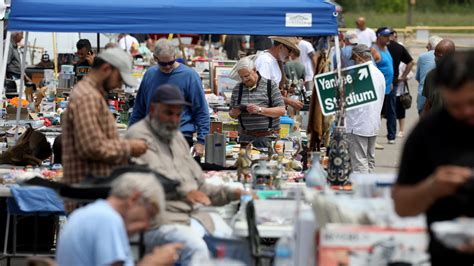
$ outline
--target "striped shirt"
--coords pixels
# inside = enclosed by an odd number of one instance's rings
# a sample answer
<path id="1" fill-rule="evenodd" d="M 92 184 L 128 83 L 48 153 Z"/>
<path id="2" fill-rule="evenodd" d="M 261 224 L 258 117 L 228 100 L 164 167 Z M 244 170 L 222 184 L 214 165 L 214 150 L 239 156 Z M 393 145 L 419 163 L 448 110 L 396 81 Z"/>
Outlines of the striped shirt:
<path id="1" fill-rule="evenodd" d="M 285 107 L 283 98 L 277 84 L 273 81 L 260 77 L 255 89 L 251 90 L 244 85 L 242 92 L 241 105 L 255 104 L 260 107 Z M 246 131 L 264 131 L 268 130 L 269 122 L 269 117 L 257 114 L 251 114 L 247 112 L 241 112 L 241 121 Z M 239 89 L 240 83 L 234 87 L 231 98 L 231 108 L 239 108 L 238 99 Z M 272 106 L 269 106 L 269 100 L 267 90 L 267 83 L 271 81 Z M 280 118 L 273 118 L 272 123 L 273 129 L 279 129 Z"/>
<path id="2" fill-rule="evenodd" d="M 87 176 L 104 177 L 110 175 L 112 168 L 119 165 L 126 163 L 130 153 L 129 141 L 119 138 L 115 120 L 109 109 L 105 96 L 107 91 L 87 76 L 75 86 L 69 101 L 68 107 L 63 115 L 62 122 L 63 135 L 62 136 L 62 159 L 64 170 L 64 182 L 70 184 L 80 183 Z"/>

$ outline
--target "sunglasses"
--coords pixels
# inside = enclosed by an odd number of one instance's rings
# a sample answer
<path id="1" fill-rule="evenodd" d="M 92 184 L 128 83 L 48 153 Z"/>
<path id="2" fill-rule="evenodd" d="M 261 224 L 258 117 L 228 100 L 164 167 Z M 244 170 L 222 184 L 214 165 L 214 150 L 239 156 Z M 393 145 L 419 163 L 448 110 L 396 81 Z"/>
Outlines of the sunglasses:
<path id="1" fill-rule="evenodd" d="M 162 62 L 158 61 L 158 64 L 161 66 L 165 67 L 166 66 L 170 66 L 172 65 L 177 61 L 175 60 L 168 62 Z"/>
<path id="2" fill-rule="evenodd" d="M 177 60 L 173 60 L 168 62 L 163 62 L 159 61 L 157 57 L 155 55 L 154 57 L 156 61 L 159 65 L 164 67 L 173 65 L 176 61 Z"/>

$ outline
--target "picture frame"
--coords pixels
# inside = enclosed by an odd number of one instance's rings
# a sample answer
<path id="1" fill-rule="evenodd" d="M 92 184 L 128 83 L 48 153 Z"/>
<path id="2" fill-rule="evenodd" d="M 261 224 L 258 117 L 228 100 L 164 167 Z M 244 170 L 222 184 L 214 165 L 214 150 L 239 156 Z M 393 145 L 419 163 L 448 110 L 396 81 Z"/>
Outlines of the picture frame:
<path id="1" fill-rule="evenodd" d="M 214 93 L 219 96 L 223 96 L 227 98 L 228 99 L 230 99 L 232 92 L 233 89 L 238 82 L 230 77 L 230 73 L 233 67 L 234 66 L 220 66 L 218 65 L 214 67 Z"/>

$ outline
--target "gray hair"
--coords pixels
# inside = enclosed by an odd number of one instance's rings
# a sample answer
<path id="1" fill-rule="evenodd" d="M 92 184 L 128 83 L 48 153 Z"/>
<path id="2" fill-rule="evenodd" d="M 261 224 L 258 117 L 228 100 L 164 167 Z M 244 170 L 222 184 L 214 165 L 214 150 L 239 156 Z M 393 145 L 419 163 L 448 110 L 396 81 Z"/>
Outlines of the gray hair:
<path id="1" fill-rule="evenodd" d="M 240 81 L 240 77 L 238 73 L 240 70 L 245 69 L 251 71 L 255 70 L 256 69 L 255 62 L 254 62 L 256 58 L 257 57 L 255 55 L 247 56 L 242 58 L 236 63 L 230 73 L 230 77 L 235 80 Z"/>
<path id="2" fill-rule="evenodd" d="M 175 47 L 169 40 L 165 39 L 161 39 L 157 41 L 156 46 L 154 53 L 155 56 L 165 55 L 170 56 L 175 56 L 176 51 L 175 48 Z"/>
<path id="3" fill-rule="evenodd" d="M 131 172 L 122 174 L 113 181 L 111 190 L 109 195 L 122 199 L 126 199 L 135 192 L 139 192 L 141 199 L 145 201 L 150 203 L 155 206 L 159 208 L 159 213 L 162 214 L 165 212 L 165 194 L 163 189 L 161 185 L 158 181 L 155 175 L 151 173 L 146 173 Z"/>
<path id="4" fill-rule="evenodd" d="M 429 38 L 428 43 L 431 47 L 432 50 L 434 50 L 437 45 L 444 39 L 439 36 L 435 35 Z"/>

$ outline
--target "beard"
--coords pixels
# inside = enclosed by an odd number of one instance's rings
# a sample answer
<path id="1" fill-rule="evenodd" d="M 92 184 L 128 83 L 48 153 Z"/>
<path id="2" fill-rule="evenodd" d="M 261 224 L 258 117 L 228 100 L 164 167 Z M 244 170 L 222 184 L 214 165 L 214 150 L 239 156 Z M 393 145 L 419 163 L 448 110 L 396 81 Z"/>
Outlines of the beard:
<path id="1" fill-rule="evenodd" d="M 286 62 L 288 58 L 288 55 L 285 55 L 285 53 L 281 51 L 279 53 L 279 60 L 283 62 Z"/>
<path id="2" fill-rule="evenodd" d="M 160 122 L 156 119 L 150 119 L 150 123 L 151 127 L 156 135 L 163 141 L 169 144 L 175 135 L 179 125 L 175 123 L 169 122 Z"/>

